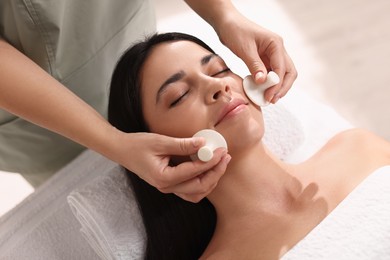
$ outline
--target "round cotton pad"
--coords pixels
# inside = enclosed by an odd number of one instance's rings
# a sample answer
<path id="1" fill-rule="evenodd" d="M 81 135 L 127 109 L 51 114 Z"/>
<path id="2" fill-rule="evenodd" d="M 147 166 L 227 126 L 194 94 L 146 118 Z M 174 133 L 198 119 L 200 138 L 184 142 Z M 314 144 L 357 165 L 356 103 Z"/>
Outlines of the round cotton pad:
<path id="1" fill-rule="evenodd" d="M 251 75 L 246 76 L 243 80 L 243 87 L 246 94 L 250 100 L 254 103 L 259 106 L 265 106 L 269 104 L 269 102 L 265 100 L 264 95 L 265 90 L 279 83 L 280 81 L 279 77 L 278 76 L 275 72 L 271 71 L 267 74 L 267 78 L 265 82 L 261 84 L 256 84 L 253 79 Z"/>
<path id="2" fill-rule="evenodd" d="M 196 137 L 201 137 L 205 138 L 206 142 L 206 144 L 198 150 L 197 155 L 198 156 L 191 156 L 191 159 L 194 160 L 198 159 L 204 162 L 206 162 L 212 159 L 214 150 L 215 150 L 220 147 L 227 148 L 227 144 L 224 138 L 221 134 L 214 130 L 208 129 L 203 129 L 198 132 L 193 136 Z"/>

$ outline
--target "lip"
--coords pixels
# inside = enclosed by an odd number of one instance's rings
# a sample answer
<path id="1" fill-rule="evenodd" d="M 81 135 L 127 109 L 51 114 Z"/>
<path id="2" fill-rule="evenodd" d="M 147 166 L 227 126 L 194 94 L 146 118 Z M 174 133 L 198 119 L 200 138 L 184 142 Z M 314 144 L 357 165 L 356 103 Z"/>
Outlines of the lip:
<path id="1" fill-rule="evenodd" d="M 217 122 L 215 125 L 216 126 L 224 120 L 228 115 L 232 114 L 232 112 L 239 109 L 236 109 L 243 105 L 248 105 L 248 103 L 241 99 L 235 98 L 233 98 L 230 102 L 225 104 L 222 108 L 219 114 Z"/>

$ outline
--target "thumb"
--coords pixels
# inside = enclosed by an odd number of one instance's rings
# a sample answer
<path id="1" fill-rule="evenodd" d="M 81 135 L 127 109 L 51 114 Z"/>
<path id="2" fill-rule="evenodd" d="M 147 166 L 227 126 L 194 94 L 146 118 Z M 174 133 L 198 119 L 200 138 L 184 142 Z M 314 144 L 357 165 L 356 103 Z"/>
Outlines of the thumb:
<path id="1" fill-rule="evenodd" d="M 180 155 L 184 156 L 187 155 L 191 155 L 197 152 L 205 143 L 205 142 L 204 138 L 200 137 L 193 137 L 189 138 L 169 138 L 169 140 L 166 140 L 164 145 L 164 149 L 165 149 L 164 153 L 168 155 Z"/>

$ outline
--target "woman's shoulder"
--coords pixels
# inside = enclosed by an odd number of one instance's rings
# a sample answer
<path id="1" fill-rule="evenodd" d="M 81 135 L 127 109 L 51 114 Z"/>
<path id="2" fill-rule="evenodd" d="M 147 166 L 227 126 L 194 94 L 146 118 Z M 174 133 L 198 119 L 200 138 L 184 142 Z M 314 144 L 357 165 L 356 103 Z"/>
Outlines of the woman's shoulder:
<path id="1" fill-rule="evenodd" d="M 366 163 L 372 163 L 379 166 L 390 165 L 390 142 L 379 136 L 367 130 L 359 128 L 353 128 L 341 132 L 333 137 L 324 148 L 330 150 L 334 149 L 343 152 L 348 152 L 358 157 L 364 156 Z"/>
<path id="2" fill-rule="evenodd" d="M 353 168 L 359 167 L 364 172 L 370 172 L 369 173 L 378 168 L 386 165 L 390 165 L 390 142 L 367 130 L 358 128 L 354 128 L 343 131 L 331 138 L 319 152 L 313 156 L 311 160 L 315 165 L 319 165 L 329 169 L 334 165 L 340 168 L 342 164 L 345 171 L 347 170 L 349 165 Z"/>
<path id="3" fill-rule="evenodd" d="M 319 184 L 327 196 L 332 197 L 334 202 L 344 198 L 348 194 L 369 175 L 379 168 L 386 165 L 390 165 L 390 143 L 376 135 L 364 129 L 351 129 L 342 132 L 333 137 L 324 147 L 305 163 L 304 174 L 306 182 L 314 182 Z"/>

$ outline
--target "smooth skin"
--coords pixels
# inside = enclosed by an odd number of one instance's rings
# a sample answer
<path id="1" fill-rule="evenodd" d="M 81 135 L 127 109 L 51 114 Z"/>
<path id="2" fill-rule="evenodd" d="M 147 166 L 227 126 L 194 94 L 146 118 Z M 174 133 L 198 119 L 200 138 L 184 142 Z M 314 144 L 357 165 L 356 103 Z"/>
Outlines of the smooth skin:
<path id="1" fill-rule="evenodd" d="M 96 111 L 28 58 L 5 41 L 0 38 L 0 108 L 66 137 L 88 148 L 93 150 L 122 165 L 139 176 L 162 192 L 179 194 L 182 198 L 195 203 L 210 193 L 224 173 L 231 157 L 226 150 L 221 149 L 216 151 L 212 160 L 206 163 L 200 162 L 186 162 L 174 167 L 168 165 L 171 155 L 187 155 L 194 154 L 204 143 L 203 138 L 174 138 L 162 135 L 146 133 L 129 134 L 121 132 L 113 127 Z M 230 1 L 213 0 L 201 1 L 185 1 L 202 17 L 211 24 L 224 44 L 245 61 L 254 77 L 260 82 L 265 81 L 266 67 L 275 70 L 282 79 L 281 83 L 267 92 L 266 96 L 274 102 L 288 91 L 296 77 L 296 71 L 284 48 L 283 43 L 280 37 L 249 21 L 236 10 Z M 240 38 L 230 38 L 229 35 L 240 35 Z"/>

